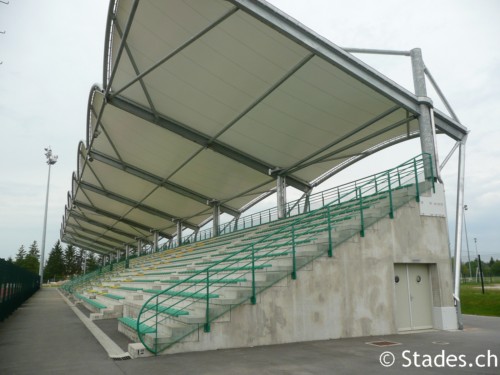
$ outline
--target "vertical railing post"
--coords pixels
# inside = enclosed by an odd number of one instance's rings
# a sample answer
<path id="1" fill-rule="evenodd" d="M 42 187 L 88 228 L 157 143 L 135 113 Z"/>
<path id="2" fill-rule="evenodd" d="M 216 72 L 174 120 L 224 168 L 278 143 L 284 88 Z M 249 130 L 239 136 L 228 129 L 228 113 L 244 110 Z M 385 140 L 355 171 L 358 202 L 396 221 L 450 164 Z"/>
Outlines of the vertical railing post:
<path id="1" fill-rule="evenodd" d="M 292 228 L 292 270 L 291 277 L 294 281 L 296 278 L 296 255 L 295 236 L 295 226 L 293 223 Z"/>
<path id="2" fill-rule="evenodd" d="M 332 234 L 331 217 L 330 206 L 328 206 L 327 208 L 327 212 L 328 232 L 328 257 L 332 257 L 333 255 L 333 251 Z"/>
<path id="3" fill-rule="evenodd" d="M 432 156 L 427 154 L 423 156 L 423 161 L 425 164 L 425 156 L 427 156 L 428 160 L 429 160 L 431 176 L 432 186 L 433 193 L 435 193 L 436 192 L 435 187 L 434 169 L 433 166 L 434 164 L 432 160 Z M 424 169 L 425 171 L 425 168 Z"/>
<path id="4" fill-rule="evenodd" d="M 416 160 L 415 158 L 413 161 L 415 179 L 416 193 L 416 202 L 420 202 L 419 186 L 418 175 Z"/>
<path id="5" fill-rule="evenodd" d="M 255 275 L 255 249 L 253 244 L 252 247 L 252 291 L 251 302 L 252 304 L 256 304 L 256 294 Z"/>
<path id="6" fill-rule="evenodd" d="M 159 307 L 159 296 L 156 296 L 156 303 L 155 322 L 155 338 L 154 349 L 155 347 L 154 353 L 155 355 L 159 352 L 158 347 L 158 325 Z M 140 324 L 139 321 L 138 319 L 138 324 Z"/>
<path id="7" fill-rule="evenodd" d="M 398 167 L 397 169 L 398 182 L 399 186 L 397 187 L 401 187 L 401 177 L 400 172 Z"/>
<path id="8" fill-rule="evenodd" d="M 209 277 L 209 270 L 207 267 L 206 274 L 206 318 L 204 328 L 204 332 L 210 332 L 210 318 L 209 313 L 210 315 L 209 296 L 209 284 L 210 286 Z"/>
<path id="9" fill-rule="evenodd" d="M 387 174 L 388 183 L 389 201 L 390 208 L 389 209 L 389 216 L 392 220 L 394 217 L 393 198 L 392 192 L 391 181 L 390 171 L 388 171 Z"/>
<path id="10" fill-rule="evenodd" d="M 360 225 L 361 227 L 360 232 L 360 236 L 363 237 L 364 237 L 365 233 L 364 229 L 364 219 L 363 204 L 362 193 L 361 188 L 360 188 L 356 189 L 357 195 L 359 190 L 359 195 L 360 213 Z"/>

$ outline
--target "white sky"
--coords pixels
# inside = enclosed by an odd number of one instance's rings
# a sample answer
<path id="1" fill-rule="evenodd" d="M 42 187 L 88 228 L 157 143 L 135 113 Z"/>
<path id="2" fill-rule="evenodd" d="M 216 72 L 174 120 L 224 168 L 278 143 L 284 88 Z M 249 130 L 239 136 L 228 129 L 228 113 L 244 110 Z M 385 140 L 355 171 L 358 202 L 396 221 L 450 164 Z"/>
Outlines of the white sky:
<path id="1" fill-rule="evenodd" d="M 50 145 L 60 161 L 52 168 L 46 247 L 47 253 L 57 241 L 72 173 L 76 168 L 77 145 L 85 136 L 87 101 L 92 83 L 102 84 L 104 34 L 109 1 L 101 0 L 11 0 L 8 5 L 0 4 L 0 40 L 0 115 L 1 145 L 0 152 L 0 258 L 12 257 L 23 243 L 27 248 L 35 239 L 41 244 L 48 167 L 45 163 L 44 148 Z M 463 124 L 471 130 L 467 145 L 465 202 L 469 207 L 466 218 L 471 253 L 475 253 L 473 238 L 477 238 L 478 249 L 485 261 L 491 256 L 500 258 L 500 232 L 498 228 L 500 207 L 500 169 L 497 165 L 500 160 L 500 131 L 498 125 L 500 114 L 500 1 L 494 0 L 376 0 L 272 0 L 271 3 L 339 46 L 344 47 L 408 50 L 417 47 L 422 48 L 424 60 Z M 410 142 L 368 158 L 353 172 L 338 177 L 338 183 L 391 167 L 420 153 L 418 142 Z M 356 55 L 392 79 L 413 92 L 410 61 L 408 57 Z M 456 183 L 456 154 L 443 171 L 449 211 L 454 208 Z M 439 136 L 440 159 L 444 159 L 453 144 L 448 138 Z M 428 90 L 438 108 L 444 109 L 433 92 Z M 449 220 L 453 226 L 454 215 L 450 215 Z"/>

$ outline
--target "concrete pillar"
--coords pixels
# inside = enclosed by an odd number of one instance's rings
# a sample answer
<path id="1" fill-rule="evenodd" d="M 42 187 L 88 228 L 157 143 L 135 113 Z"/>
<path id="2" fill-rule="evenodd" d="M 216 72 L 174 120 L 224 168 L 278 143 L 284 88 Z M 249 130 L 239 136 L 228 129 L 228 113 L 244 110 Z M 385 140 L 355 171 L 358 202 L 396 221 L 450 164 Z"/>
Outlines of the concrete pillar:
<path id="1" fill-rule="evenodd" d="M 125 255 L 126 259 L 128 259 L 130 255 L 130 249 L 128 244 L 126 245 L 125 246 Z"/>
<path id="2" fill-rule="evenodd" d="M 436 145 L 435 140 L 435 131 L 433 127 L 433 122 L 431 117 L 432 103 L 431 99 L 427 97 L 425 74 L 425 65 L 422 56 L 422 52 L 420 48 L 415 48 L 410 51 L 412 66 L 415 93 L 418 98 L 420 110 L 419 123 L 420 137 L 422 153 L 427 153 L 431 155 L 433 163 L 432 168 L 434 169 L 434 173 L 431 172 L 430 166 L 426 164 L 424 169 L 426 178 L 439 175 L 438 171 Z"/>
<path id="3" fill-rule="evenodd" d="M 286 177 L 281 175 L 277 175 L 277 205 L 278 219 L 281 219 L 286 217 L 286 205 L 287 201 L 286 198 Z"/>

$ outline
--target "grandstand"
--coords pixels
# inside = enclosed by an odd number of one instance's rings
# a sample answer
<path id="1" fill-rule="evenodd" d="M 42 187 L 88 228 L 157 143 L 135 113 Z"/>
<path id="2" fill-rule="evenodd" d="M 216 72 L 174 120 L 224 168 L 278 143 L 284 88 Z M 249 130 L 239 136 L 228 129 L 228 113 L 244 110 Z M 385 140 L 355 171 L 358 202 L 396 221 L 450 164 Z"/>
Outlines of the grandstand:
<path id="1" fill-rule="evenodd" d="M 406 53 L 412 58 L 416 94 L 408 92 L 337 46 L 319 36 L 261 0 L 134 1 L 110 1 L 105 51 L 103 86 L 91 88 L 87 122 L 87 140 L 78 146 L 78 160 L 61 227 L 61 240 L 103 255 L 103 267 L 65 285 L 64 292 L 88 309 L 90 319 L 116 319 L 117 329 L 133 340 L 128 353 L 137 356 L 368 335 L 378 335 L 425 328 L 454 329 L 457 325 L 443 188 L 435 145 L 436 132 L 456 140 L 462 157 L 467 131 L 457 120 L 433 108 L 425 88 L 425 68 L 419 48 Z M 423 153 L 392 168 L 318 194 L 313 189 L 340 171 L 375 152 L 419 136 Z M 275 208 L 247 216 L 247 210 L 271 195 L 277 196 Z M 303 192 L 299 201 L 287 202 L 287 187 Z"/>

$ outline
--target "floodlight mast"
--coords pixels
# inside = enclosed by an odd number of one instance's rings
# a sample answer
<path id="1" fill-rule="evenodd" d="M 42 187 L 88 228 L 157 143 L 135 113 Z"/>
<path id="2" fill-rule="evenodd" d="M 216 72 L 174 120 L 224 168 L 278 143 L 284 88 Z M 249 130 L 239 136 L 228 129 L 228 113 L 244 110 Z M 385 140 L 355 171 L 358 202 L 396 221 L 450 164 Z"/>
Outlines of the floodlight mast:
<path id="1" fill-rule="evenodd" d="M 55 164 L 58 160 L 58 156 L 53 154 L 50 146 L 47 148 L 45 148 L 45 155 L 47 159 L 47 163 L 49 167 L 48 172 L 48 176 L 46 194 L 45 208 L 44 217 L 43 232 L 41 248 L 40 261 L 39 273 L 40 279 L 40 285 L 43 285 L 44 261 L 45 250 L 46 232 L 47 221 L 48 203 L 49 196 L 50 178 L 51 166 Z"/>

